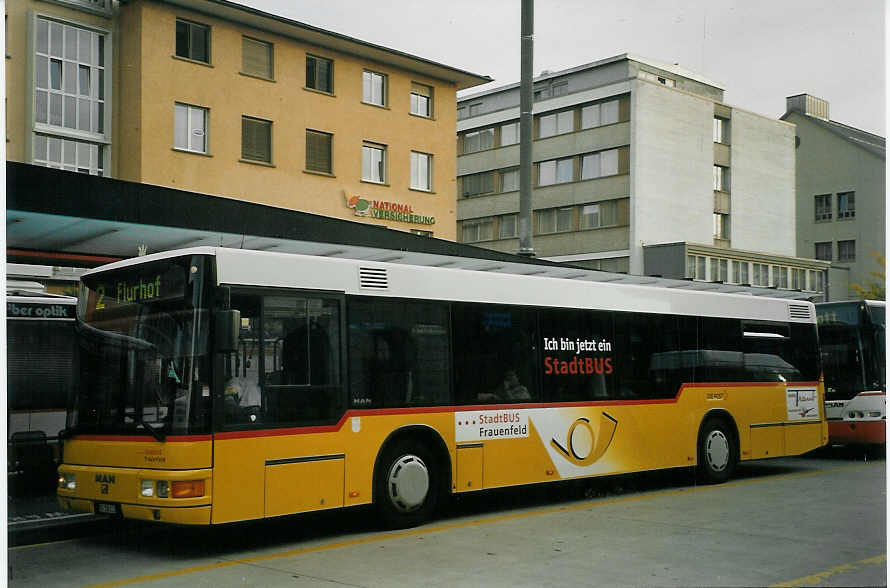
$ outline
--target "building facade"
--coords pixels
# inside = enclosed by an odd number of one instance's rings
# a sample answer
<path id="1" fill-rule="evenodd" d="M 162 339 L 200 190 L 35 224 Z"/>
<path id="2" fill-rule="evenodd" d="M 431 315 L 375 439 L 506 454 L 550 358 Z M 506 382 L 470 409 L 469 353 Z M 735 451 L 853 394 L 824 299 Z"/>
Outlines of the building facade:
<path id="1" fill-rule="evenodd" d="M 625 54 L 558 72 L 546 72 L 534 80 L 533 205 L 534 248 L 537 256 L 595 269 L 812 292 L 814 300 L 823 295 L 826 262 L 796 256 L 795 226 L 794 126 L 725 105 L 721 85 L 679 67 Z M 518 250 L 519 84 L 460 97 L 458 106 L 458 239 L 502 251 Z"/>
<path id="2" fill-rule="evenodd" d="M 222 0 L 13 0 L 7 3 L 8 30 L 7 89 L 10 160 L 192 191 L 385 226 L 453 240 L 456 222 L 454 134 L 457 90 L 488 82 L 489 78 Z"/>
<path id="3" fill-rule="evenodd" d="M 796 125 L 797 237 L 797 254 L 831 262 L 829 297 L 833 301 L 859 298 L 859 294 L 850 286 L 854 284 L 867 288 L 869 283 L 881 281 L 870 273 L 883 271 L 877 258 L 885 253 L 886 226 L 886 151 L 885 138 L 829 120 L 829 102 L 807 94 L 786 97 L 786 113 L 780 118 Z"/>

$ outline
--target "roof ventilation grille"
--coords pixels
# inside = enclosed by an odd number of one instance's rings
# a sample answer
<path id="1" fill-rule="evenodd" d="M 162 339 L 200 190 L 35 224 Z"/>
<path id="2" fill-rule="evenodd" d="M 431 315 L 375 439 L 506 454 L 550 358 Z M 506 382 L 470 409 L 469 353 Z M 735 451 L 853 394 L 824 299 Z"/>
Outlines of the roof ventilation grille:
<path id="1" fill-rule="evenodd" d="M 796 320 L 812 320 L 811 308 L 809 305 L 793 304 L 789 304 L 789 315 L 791 319 Z"/>
<path id="2" fill-rule="evenodd" d="M 388 289 L 388 276 L 387 269 L 383 268 L 377 268 L 359 267 L 359 282 L 360 288 L 378 290 L 384 290 Z"/>

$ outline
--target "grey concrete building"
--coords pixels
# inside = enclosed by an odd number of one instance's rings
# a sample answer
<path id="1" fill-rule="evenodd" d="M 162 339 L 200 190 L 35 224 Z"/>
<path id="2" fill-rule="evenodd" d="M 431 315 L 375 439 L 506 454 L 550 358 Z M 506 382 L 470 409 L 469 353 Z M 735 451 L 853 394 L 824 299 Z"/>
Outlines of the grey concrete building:
<path id="1" fill-rule="evenodd" d="M 875 254 L 884 255 L 886 232 L 885 224 L 886 206 L 885 174 L 886 158 L 885 138 L 830 120 L 828 101 L 806 94 L 786 97 L 786 112 L 780 119 L 796 125 L 797 255 L 832 261 L 832 268 L 829 274 L 829 300 L 857 299 L 858 295 L 849 285 L 856 283 L 865 286 L 876 279 L 869 274 L 880 269 Z"/>
<path id="2" fill-rule="evenodd" d="M 721 85 L 680 67 L 625 54 L 557 72 L 544 72 L 534 80 L 533 209 L 534 248 L 538 257 L 602 270 L 813 292 L 812 299 L 821 299 L 828 262 L 796 257 L 794 163 L 795 126 L 724 104 Z M 518 251 L 519 83 L 458 98 L 458 239 L 508 253 Z"/>

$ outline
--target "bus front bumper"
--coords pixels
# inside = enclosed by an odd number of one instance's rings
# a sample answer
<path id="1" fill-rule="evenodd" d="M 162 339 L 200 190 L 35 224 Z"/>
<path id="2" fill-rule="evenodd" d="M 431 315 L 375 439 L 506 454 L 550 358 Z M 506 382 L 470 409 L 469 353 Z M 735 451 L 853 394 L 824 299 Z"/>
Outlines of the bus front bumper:
<path id="1" fill-rule="evenodd" d="M 87 499 L 71 498 L 59 496 L 58 500 L 61 507 L 65 510 L 71 512 L 95 514 L 106 514 L 123 516 L 123 518 L 188 525 L 209 525 L 211 521 L 211 506 L 185 507 L 162 507 L 127 504 L 114 504 L 115 512 L 108 510 L 102 510 L 103 503 Z"/>

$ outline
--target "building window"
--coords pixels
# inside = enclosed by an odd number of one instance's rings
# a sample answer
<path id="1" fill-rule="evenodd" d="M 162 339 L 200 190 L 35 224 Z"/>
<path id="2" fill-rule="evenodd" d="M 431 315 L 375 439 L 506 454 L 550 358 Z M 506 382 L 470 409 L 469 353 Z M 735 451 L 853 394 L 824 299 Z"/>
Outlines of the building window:
<path id="1" fill-rule="evenodd" d="M 379 106 L 386 106 L 387 94 L 386 88 L 387 84 L 386 75 L 370 71 L 363 71 L 363 102 Z"/>
<path id="2" fill-rule="evenodd" d="M 469 104 L 469 117 L 477 116 L 481 114 L 483 103 L 479 102 L 480 103 Z"/>
<path id="3" fill-rule="evenodd" d="M 180 19 L 176 19 L 176 56 L 206 63 L 210 63 L 210 27 L 206 25 L 196 23 Z"/>
<path id="4" fill-rule="evenodd" d="M 572 230 L 572 219 L 573 207 L 564 207 L 562 208 L 557 208 L 541 210 L 536 213 L 537 221 L 537 234 L 545 234 L 561 232 L 567 232 Z"/>
<path id="5" fill-rule="evenodd" d="M 855 261 L 856 257 L 855 248 L 855 240 L 845 240 L 837 242 L 838 250 L 838 262 L 847 261 Z"/>
<path id="6" fill-rule="evenodd" d="M 514 214 L 499 216 L 499 238 L 504 239 L 517 237 L 518 233 L 517 229 L 518 219 L 518 215 Z"/>
<path id="7" fill-rule="evenodd" d="M 433 156 L 429 154 L 412 151 L 410 155 L 411 173 L 411 188 L 415 190 L 432 191 L 432 164 Z"/>
<path id="8" fill-rule="evenodd" d="M 109 152 L 101 147 L 108 143 L 110 131 L 106 122 L 110 113 L 107 105 L 106 70 L 111 56 L 106 34 L 36 16 L 33 21 L 35 45 L 33 81 L 33 141 L 32 163 L 97 174 L 105 170 L 104 158 Z M 104 161 L 92 161 L 93 156 L 101 157 Z M 88 158 L 85 149 L 92 153 Z"/>
<path id="9" fill-rule="evenodd" d="M 461 234 L 462 236 L 462 242 L 467 243 L 489 240 L 492 238 L 492 234 L 493 218 L 485 218 L 466 221 L 463 221 Z"/>
<path id="10" fill-rule="evenodd" d="M 310 55 L 306 55 L 306 87 L 312 89 L 331 94 L 333 93 L 333 61 L 325 58 Z"/>
<path id="11" fill-rule="evenodd" d="M 543 138 L 573 132 L 574 128 L 574 112 L 572 110 L 540 116 L 538 120 L 538 138 Z"/>
<path id="12" fill-rule="evenodd" d="M 619 118 L 619 100 L 612 100 L 604 103 L 586 105 L 581 108 L 581 129 L 587 129 L 609 124 L 617 123 Z"/>
<path id="13" fill-rule="evenodd" d="M 519 142 L 519 123 L 517 122 L 502 124 L 500 128 L 501 132 L 500 141 L 500 146 L 506 146 L 520 143 Z"/>
<path id="14" fill-rule="evenodd" d="M 242 39 L 242 73 L 270 80 L 274 79 L 274 71 L 273 44 L 244 36 Z"/>
<path id="15" fill-rule="evenodd" d="M 837 219 L 855 218 L 855 192 L 843 192 L 837 194 L 837 212 L 838 210 Z"/>
<path id="16" fill-rule="evenodd" d="M 738 284 L 749 284 L 748 275 L 748 262 L 740 261 L 732 261 L 732 282 Z"/>
<path id="17" fill-rule="evenodd" d="M 777 288 L 784 289 L 788 289 L 788 267 L 782 266 L 774 266 L 774 284 Z"/>
<path id="18" fill-rule="evenodd" d="M 242 151 L 241 160 L 266 163 L 271 163 L 271 138 L 272 122 L 256 118 L 246 116 L 242 116 Z"/>
<path id="19" fill-rule="evenodd" d="M 801 290 L 806 289 L 806 270 L 797 268 L 791 268 L 791 290 Z"/>
<path id="20" fill-rule="evenodd" d="M 332 174 L 332 135 L 324 132 L 306 129 L 306 155 L 305 170 L 310 171 Z"/>
<path id="21" fill-rule="evenodd" d="M 707 279 L 707 257 L 694 255 L 687 255 L 686 273 L 686 277 L 696 280 L 703 281 Z"/>
<path id="22" fill-rule="evenodd" d="M 717 117 L 714 117 L 713 124 L 713 141 L 716 143 L 725 144 L 729 144 L 729 137 L 728 133 L 729 129 L 729 120 Z"/>
<path id="23" fill-rule="evenodd" d="M 729 233 L 729 214 L 713 213 L 714 231 L 714 239 L 720 239 L 727 240 L 730 238 Z"/>
<path id="24" fill-rule="evenodd" d="M 32 163 L 43 166 L 100 176 L 104 176 L 105 167 L 104 162 L 105 145 L 48 135 L 35 133 L 33 137 L 32 154 Z"/>
<path id="25" fill-rule="evenodd" d="M 729 192 L 729 169 L 726 167 L 714 165 L 713 168 L 713 189 L 716 191 L 725 192 Z"/>
<path id="26" fill-rule="evenodd" d="M 197 153 L 207 153 L 207 132 L 208 110 L 202 107 L 179 103 L 175 103 L 174 108 L 175 127 L 174 134 L 174 148 Z"/>
<path id="27" fill-rule="evenodd" d="M 809 284 L 810 290 L 820 292 L 824 290 L 823 283 L 823 272 L 818 270 L 810 270 L 810 276 Z"/>
<path id="28" fill-rule="evenodd" d="M 386 182 L 386 147 L 379 144 L 365 142 L 362 146 L 362 180 L 364 181 L 382 184 Z"/>
<path id="29" fill-rule="evenodd" d="M 551 88 L 551 97 L 556 97 L 568 94 L 568 82 L 563 82 L 554 84 Z"/>
<path id="30" fill-rule="evenodd" d="M 519 190 L 519 169 L 512 169 L 501 172 L 501 192 L 510 192 Z"/>
<path id="31" fill-rule="evenodd" d="M 468 154 L 493 148 L 494 144 L 494 129 L 489 128 L 466 133 L 463 137 L 463 154 Z"/>
<path id="32" fill-rule="evenodd" d="M 468 114 L 467 113 L 467 108 L 462 106 L 457 109 L 457 120 L 462 120 L 466 118 L 467 118 Z"/>
<path id="33" fill-rule="evenodd" d="M 411 86 L 410 101 L 410 113 L 415 115 L 429 118 L 432 117 L 432 103 L 433 89 L 432 87 L 412 82 Z"/>
<path id="34" fill-rule="evenodd" d="M 462 193 L 463 197 L 472 197 L 492 193 L 494 190 L 493 172 L 482 172 L 482 173 L 467 175 L 461 177 Z"/>
<path id="35" fill-rule="evenodd" d="M 601 104 L 601 125 L 605 125 L 614 124 L 619 122 L 619 100 L 612 100 Z"/>
<path id="36" fill-rule="evenodd" d="M 617 225 L 617 202 L 613 201 L 600 202 L 602 203 L 584 205 L 581 208 L 580 229 L 592 229 Z"/>
<path id="37" fill-rule="evenodd" d="M 728 260 L 721 258 L 710 258 L 711 277 L 711 281 L 728 282 Z"/>
<path id="38" fill-rule="evenodd" d="M 538 186 L 544 186 L 570 182 L 573 180 L 574 168 L 574 158 L 563 158 L 565 159 L 545 161 L 538 164 Z"/>
<path id="39" fill-rule="evenodd" d="M 752 263 L 752 271 L 753 275 L 752 286 L 768 287 L 770 282 L 769 271 L 770 266 L 766 264 Z"/>
<path id="40" fill-rule="evenodd" d="M 815 258 L 819 260 L 832 261 L 833 257 L 832 242 L 815 242 Z"/>
<path id="41" fill-rule="evenodd" d="M 832 220 L 831 194 L 825 194 L 823 195 L 817 195 L 814 197 L 815 219 L 816 222 L 823 221 L 828 221 Z"/>
<path id="42" fill-rule="evenodd" d="M 618 174 L 618 150 L 614 149 L 606 151 L 584 155 L 581 159 L 581 180 L 586 180 Z"/>

